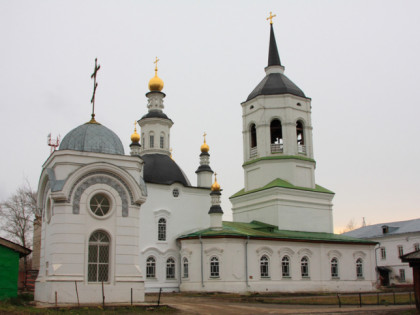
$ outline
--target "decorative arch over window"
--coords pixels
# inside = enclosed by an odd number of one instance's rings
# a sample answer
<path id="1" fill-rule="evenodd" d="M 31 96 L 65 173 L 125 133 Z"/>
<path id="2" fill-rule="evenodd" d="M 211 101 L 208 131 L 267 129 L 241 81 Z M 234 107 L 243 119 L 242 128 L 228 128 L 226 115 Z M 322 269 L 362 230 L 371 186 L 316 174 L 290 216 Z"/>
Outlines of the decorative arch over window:
<path id="1" fill-rule="evenodd" d="M 149 256 L 147 259 L 146 264 L 146 278 L 155 278 L 156 276 L 156 261 L 154 257 L 153 256 Z"/>
<path id="2" fill-rule="evenodd" d="M 166 219 L 164 218 L 160 218 L 158 222 L 158 240 L 161 241 L 166 241 L 166 232 L 167 228 L 166 223 Z"/>
<path id="3" fill-rule="evenodd" d="M 219 261 L 218 257 L 214 256 L 213 255 L 210 259 L 210 277 L 213 278 L 219 278 L 220 276 L 219 265 Z"/>
<path id="4" fill-rule="evenodd" d="M 356 261 L 356 274 L 358 279 L 359 277 L 359 279 L 364 277 L 363 272 L 363 262 L 362 258 L 358 258 Z"/>
<path id="5" fill-rule="evenodd" d="M 302 121 L 300 120 L 299 119 L 296 123 L 296 131 L 297 139 L 298 153 L 306 154 L 305 140 L 304 131 L 304 125 Z"/>
<path id="6" fill-rule="evenodd" d="M 338 271 L 339 273 L 338 264 L 338 259 L 335 257 L 331 259 L 331 277 L 334 278 L 338 278 Z"/>
<path id="7" fill-rule="evenodd" d="M 185 257 L 184 256 L 182 263 L 183 261 L 183 278 L 188 278 L 189 276 L 189 263 L 187 258 Z"/>
<path id="8" fill-rule="evenodd" d="M 301 274 L 302 278 L 308 278 L 309 276 L 309 260 L 307 256 L 303 256 L 301 260 Z"/>
<path id="9" fill-rule="evenodd" d="M 260 259 L 260 277 L 263 278 L 268 278 L 269 276 L 269 259 L 267 255 L 263 255 Z"/>
<path id="10" fill-rule="evenodd" d="M 175 262 L 174 258 L 171 257 L 167 259 L 166 264 L 166 279 L 175 279 Z"/>
<path id="11" fill-rule="evenodd" d="M 273 119 L 270 124 L 270 137 L 271 149 L 271 153 L 279 153 L 283 152 L 283 142 L 282 127 L 281 123 L 279 119 Z"/>
<path id="12" fill-rule="evenodd" d="M 109 276 L 109 267 L 110 239 L 107 233 L 99 230 L 92 233 L 89 239 L 88 256 L 88 282 L 108 282 Z"/>
<path id="13" fill-rule="evenodd" d="M 282 276 L 285 277 L 290 277 L 290 260 L 289 256 L 285 255 L 282 259 Z"/>

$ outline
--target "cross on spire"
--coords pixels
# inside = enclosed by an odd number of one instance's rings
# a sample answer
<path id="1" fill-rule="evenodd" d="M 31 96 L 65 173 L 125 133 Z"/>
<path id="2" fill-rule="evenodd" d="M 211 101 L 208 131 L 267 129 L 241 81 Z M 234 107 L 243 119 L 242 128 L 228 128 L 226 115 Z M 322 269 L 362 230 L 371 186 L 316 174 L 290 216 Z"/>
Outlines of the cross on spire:
<path id="1" fill-rule="evenodd" d="M 93 74 L 91 76 L 94 80 L 94 85 L 93 94 L 91 99 L 92 107 L 92 112 L 91 116 L 93 121 L 95 121 L 94 117 L 95 117 L 94 109 L 95 105 L 95 97 L 96 91 L 98 84 L 96 81 L 96 79 L 97 73 L 100 68 L 100 65 L 97 64 L 97 58 L 95 58 L 95 66 Z"/>
<path id="2" fill-rule="evenodd" d="M 157 56 L 154 62 L 155 66 L 155 72 L 157 73 L 158 70 L 157 65 L 157 64 L 160 60 L 160 58 L 159 60 Z"/>
<path id="3" fill-rule="evenodd" d="M 277 16 L 274 14 L 273 16 L 271 11 L 269 17 L 266 18 L 266 20 L 270 20 L 270 24 L 273 24 L 272 19 Z"/>

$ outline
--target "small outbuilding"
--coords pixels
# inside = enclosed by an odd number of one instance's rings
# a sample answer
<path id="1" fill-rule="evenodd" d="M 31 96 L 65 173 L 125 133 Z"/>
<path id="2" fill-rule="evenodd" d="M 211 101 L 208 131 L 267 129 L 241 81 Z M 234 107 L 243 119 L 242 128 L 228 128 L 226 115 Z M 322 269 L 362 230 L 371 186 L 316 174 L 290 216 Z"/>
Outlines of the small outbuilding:
<path id="1" fill-rule="evenodd" d="M 4 300 L 4 299 L 17 296 L 18 285 L 19 259 L 30 254 L 31 250 L 20 245 L 0 237 L 0 300 Z"/>
<path id="2" fill-rule="evenodd" d="M 417 310 L 420 311 L 420 250 L 418 250 L 404 255 L 400 257 L 402 262 L 410 263 L 409 264 L 411 268 L 412 266 L 413 271 L 413 275 L 414 289 L 416 305 Z"/>

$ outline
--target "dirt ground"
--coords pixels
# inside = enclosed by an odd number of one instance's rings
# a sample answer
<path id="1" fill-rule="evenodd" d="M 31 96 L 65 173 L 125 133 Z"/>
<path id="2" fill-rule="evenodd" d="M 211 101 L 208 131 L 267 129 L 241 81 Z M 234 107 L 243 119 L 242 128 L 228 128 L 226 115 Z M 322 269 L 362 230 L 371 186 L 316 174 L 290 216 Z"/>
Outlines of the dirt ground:
<path id="1" fill-rule="evenodd" d="M 270 304 L 254 303 L 243 302 L 239 299 L 234 299 L 224 296 L 188 296 L 181 294 L 170 294 L 166 293 L 161 295 L 161 304 L 168 305 L 178 310 L 182 314 L 198 314 L 202 315 L 223 314 L 229 315 L 268 314 L 417 314 L 414 305 L 364 306 L 361 308 L 357 306 L 344 306 L 340 309 L 338 306 L 298 305 Z M 146 302 L 152 303 L 157 301 L 157 294 L 151 294 L 146 296 Z"/>

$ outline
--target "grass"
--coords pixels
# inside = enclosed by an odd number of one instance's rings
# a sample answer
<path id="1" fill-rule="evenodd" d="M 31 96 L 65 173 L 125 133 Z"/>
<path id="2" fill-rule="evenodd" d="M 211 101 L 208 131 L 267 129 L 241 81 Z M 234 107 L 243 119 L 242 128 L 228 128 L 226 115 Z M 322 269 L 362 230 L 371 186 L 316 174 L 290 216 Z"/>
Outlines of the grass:
<path id="1" fill-rule="evenodd" d="M 63 314 L 86 315 L 109 315 L 122 314 L 126 315 L 131 314 L 151 314 L 149 313 L 158 314 L 176 314 L 178 311 L 167 306 L 138 306 L 140 305 L 132 306 L 106 306 L 104 309 L 102 306 L 76 307 L 62 307 L 40 308 L 33 307 L 33 295 L 27 294 L 22 294 L 15 298 L 11 298 L 0 302 L 0 314 L 13 314 L 18 315 L 41 314 Z"/>

